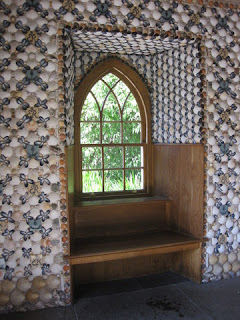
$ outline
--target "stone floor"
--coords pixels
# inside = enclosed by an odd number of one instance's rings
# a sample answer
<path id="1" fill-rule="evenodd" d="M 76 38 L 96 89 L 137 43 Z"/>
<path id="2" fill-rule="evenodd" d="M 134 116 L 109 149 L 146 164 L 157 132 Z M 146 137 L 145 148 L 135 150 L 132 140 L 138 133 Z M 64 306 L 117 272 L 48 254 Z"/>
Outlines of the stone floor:
<path id="1" fill-rule="evenodd" d="M 184 319 L 199 320 L 208 320 L 212 319 L 221 320 L 240 320 L 240 278 L 237 278 L 199 285 L 172 273 L 166 273 L 159 275 L 155 275 L 125 280 L 114 281 L 92 285 L 82 286 L 78 294 L 81 297 L 72 306 L 47 309 L 24 313 L 10 313 L 6 315 L 0 315 L 1 320 L 63 320 L 166 320 Z"/>

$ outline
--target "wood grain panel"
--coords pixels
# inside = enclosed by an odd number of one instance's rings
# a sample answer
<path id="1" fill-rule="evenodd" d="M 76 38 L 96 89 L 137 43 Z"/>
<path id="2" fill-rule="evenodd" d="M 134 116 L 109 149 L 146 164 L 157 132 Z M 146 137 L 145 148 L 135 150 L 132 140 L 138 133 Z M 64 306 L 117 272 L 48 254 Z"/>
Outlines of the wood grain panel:
<path id="1" fill-rule="evenodd" d="M 201 282 L 201 248 L 196 248 L 195 250 L 178 252 L 175 259 L 174 258 L 175 263 L 172 265 L 172 269 L 171 270 L 184 276 L 190 279 L 191 280 L 196 282 L 200 284 Z"/>
<path id="2" fill-rule="evenodd" d="M 97 236 L 104 236 L 116 234 L 124 234 L 136 232 L 142 232 L 146 230 L 158 229 L 166 226 L 166 206 L 169 201 L 165 200 L 150 198 L 144 201 L 140 198 L 139 199 L 135 198 L 133 202 L 126 202 L 126 200 L 119 202 L 106 205 L 99 203 L 99 205 L 92 205 L 88 206 L 74 207 L 75 217 L 74 230 L 75 238 L 81 238 L 79 237 L 87 238 Z"/>
<path id="3" fill-rule="evenodd" d="M 125 279 L 133 277 L 137 277 L 146 275 L 151 274 L 155 274 L 171 270 L 171 266 L 173 263 L 173 258 L 175 255 L 171 253 L 168 254 L 140 257 L 112 261 L 93 263 L 89 264 L 77 265 L 72 266 L 74 273 L 75 279 L 74 277 L 75 287 L 76 287 L 82 283 L 88 283 L 106 281 L 116 279 Z"/>
<path id="4" fill-rule="evenodd" d="M 181 234 L 169 231 L 160 230 L 160 231 L 123 235 L 109 237 L 102 237 L 82 239 L 77 239 L 74 244 L 74 247 L 69 258 L 71 264 L 80 264 L 98 262 L 143 256 L 160 254 L 188 250 L 198 248 L 200 245 L 200 240 Z"/>
<path id="5" fill-rule="evenodd" d="M 183 232 L 201 238 L 203 229 L 203 194 L 204 172 L 204 159 L 203 154 L 204 150 L 202 145 L 175 145 L 154 145 L 153 150 L 153 168 L 154 190 L 154 194 L 157 195 L 169 197 L 172 201 L 172 213 L 169 217 L 169 225 L 173 230 Z"/>

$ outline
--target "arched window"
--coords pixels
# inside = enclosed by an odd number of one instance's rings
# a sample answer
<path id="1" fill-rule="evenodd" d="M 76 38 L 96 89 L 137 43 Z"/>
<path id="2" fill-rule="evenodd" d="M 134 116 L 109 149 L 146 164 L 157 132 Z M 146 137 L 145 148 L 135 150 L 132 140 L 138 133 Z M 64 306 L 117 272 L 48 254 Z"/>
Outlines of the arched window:
<path id="1" fill-rule="evenodd" d="M 79 178 L 76 183 L 76 189 L 83 195 L 100 195 L 146 193 L 149 191 L 149 164 L 148 149 L 150 141 L 149 110 L 150 105 L 149 100 L 148 93 L 140 77 L 130 68 L 116 59 L 111 59 L 106 62 L 102 63 L 94 68 L 84 80 L 81 84 L 76 93 L 75 105 L 75 126 L 76 130 L 75 141 L 77 152 L 75 166 L 79 169 L 76 171 Z"/>

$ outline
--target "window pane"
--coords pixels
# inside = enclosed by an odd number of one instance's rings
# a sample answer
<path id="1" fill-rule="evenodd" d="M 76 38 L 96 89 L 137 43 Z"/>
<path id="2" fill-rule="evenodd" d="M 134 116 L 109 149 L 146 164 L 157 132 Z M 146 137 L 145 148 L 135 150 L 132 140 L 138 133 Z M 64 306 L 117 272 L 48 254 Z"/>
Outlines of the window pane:
<path id="1" fill-rule="evenodd" d="M 132 93 L 131 93 L 128 98 L 124 107 L 123 116 L 123 121 L 140 121 L 141 119 L 140 112 L 136 101 Z"/>
<path id="2" fill-rule="evenodd" d="M 83 171 L 82 174 L 82 189 L 84 193 L 87 192 L 102 192 L 102 171 Z"/>
<path id="3" fill-rule="evenodd" d="M 120 81 L 121 82 L 118 82 L 116 86 L 113 89 L 114 92 L 118 99 L 118 101 L 121 107 L 123 107 L 123 105 L 130 91 L 130 89 L 126 86 L 124 82 Z"/>
<path id="4" fill-rule="evenodd" d="M 100 141 L 100 123 L 90 122 L 81 122 L 80 125 L 80 143 L 85 144 L 90 144 L 99 143 Z"/>
<path id="5" fill-rule="evenodd" d="M 101 108 L 103 103 L 107 94 L 108 94 L 109 90 L 109 89 L 105 83 L 102 81 L 100 80 L 92 87 L 91 91 L 95 96 L 95 97 L 98 102 L 101 110 Z"/>
<path id="6" fill-rule="evenodd" d="M 119 121 L 121 120 L 120 116 L 120 112 L 118 104 L 113 94 L 114 93 L 110 93 L 107 99 L 103 108 L 103 112 L 102 117 L 103 121 Z"/>
<path id="7" fill-rule="evenodd" d="M 125 173 L 125 189 L 128 190 L 139 190 L 143 189 L 143 169 L 133 169 L 129 170 L 126 170 Z"/>
<path id="8" fill-rule="evenodd" d="M 135 122 L 126 122 L 124 123 L 123 124 L 123 143 L 140 143 L 141 141 L 141 123 Z"/>
<path id="9" fill-rule="evenodd" d="M 104 147 L 104 168 L 123 168 L 123 148 L 121 147 Z"/>
<path id="10" fill-rule="evenodd" d="M 112 88 L 115 83 L 119 80 L 119 78 L 113 74 L 109 73 L 110 74 L 105 75 L 102 79 Z"/>
<path id="11" fill-rule="evenodd" d="M 105 178 L 104 187 L 105 191 L 119 191 L 123 190 L 123 170 L 105 170 Z"/>
<path id="12" fill-rule="evenodd" d="M 91 93 L 89 93 L 84 103 L 81 113 L 81 121 L 99 121 L 100 119 L 100 115 L 98 107 L 96 101 Z"/>
<path id="13" fill-rule="evenodd" d="M 99 147 L 91 147 L 87 148 L 82 148 L 82 168 L 85 169 L 101 169 L 102 167 L 102 149 Z"/>
<path id="14" fill-rule="evenodd" d="M 143 147 L 126 147 L 125 150 L 125 166 L 126 168 L 133 167 L 142 167 L 143 165 Z"/>
<path id="15" fill-rule="evenodd" d="M 105 143 L 121 143 L 120 125 L 120 123 L 113 123 L 115 122 L 105 123 L 103 121 L 102 126 L 102 142 Z"/>

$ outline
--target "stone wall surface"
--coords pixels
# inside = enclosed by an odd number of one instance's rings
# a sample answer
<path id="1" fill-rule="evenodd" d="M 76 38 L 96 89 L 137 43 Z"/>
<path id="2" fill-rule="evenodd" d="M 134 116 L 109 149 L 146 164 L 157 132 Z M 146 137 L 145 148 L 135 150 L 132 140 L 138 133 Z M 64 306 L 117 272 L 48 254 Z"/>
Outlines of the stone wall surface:
<path id="1" fill-rule="evenodd" d="M 89 67 L 108 54 L 117 55 L 145 75 L 145 81 L 152 87 L 153 141 L 161 143 L 187 143 L 204 142 L 206 152 L 204 233 L 210 239 L 203 249 L 203 281 L 217 280 L 240 275 L 239 187 L 240 123 L 240 87 L 239 80 L 240 46 L 240 6 L 236 4 L 198 1 L 101 0 L 33 0 L 5 0 L 0 2 L 0 183 L 0 305 L 1 311 L 34 309 L 49 306 L 64 305 L 69 303 L 70 282 L 68 261 L 62 258 L 68 253 L 68 238 L 66 204 L 66 184 L 64 146 L 73 143 L 73 87 L 78 84 L 86 71 L 89 56 L 91 60 Z M 140 39 L 154 43 L 140 59 L 127 51 L 101 52 L 102 45 L 96 49 L 95 55 L 81 51 L 74 39 L 76 32 L 84 33 L 89 29 L 102 33 L 111 32 L 124 42 L 125 34 L 140 35 Z M 179 43 L 186 38 L 194 38 L 197 42 L 151 54 L 159 35 L 171 39 L 179 38 Z"/>

